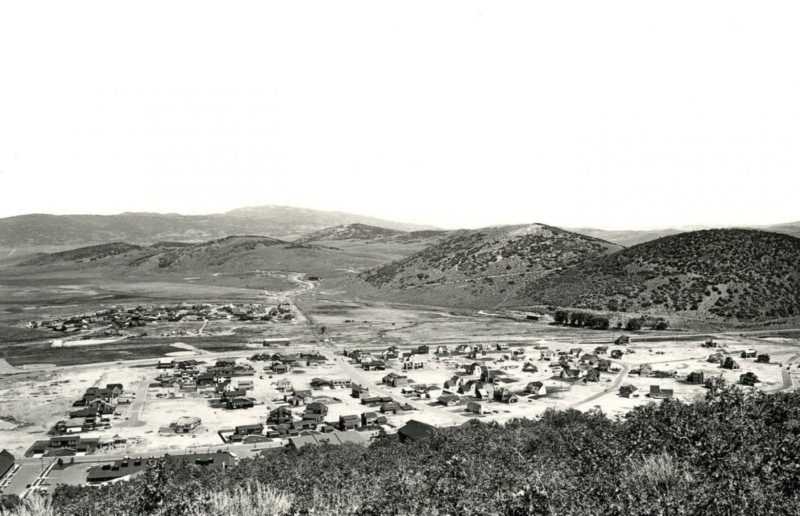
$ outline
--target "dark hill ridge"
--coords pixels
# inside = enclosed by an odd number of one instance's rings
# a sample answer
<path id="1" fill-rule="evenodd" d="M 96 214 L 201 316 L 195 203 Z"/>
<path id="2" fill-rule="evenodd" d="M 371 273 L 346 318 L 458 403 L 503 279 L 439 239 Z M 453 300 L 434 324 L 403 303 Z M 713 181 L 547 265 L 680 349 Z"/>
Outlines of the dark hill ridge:
<path id="1" fill-rule="evenodd" d="M 231 235 L 252 234 L 291 240 L 313 231 L 342 224 L 360 223 L 405 231 L 434 229 L 432 227 L 394 222 L 353 214 L 329 212 L 282 206 L 262 206 L 264 207 L 245 208 L 219 214 L 191 215 L 148 213 L 125 213 L 114 215 L 66 215 L 32 214 L 0 218 L 0 242 L 7 247 L 17 247 L 51 245 L 84 245 L 118 241 L 147 244 L 158 241 L 202 241 Z"/>
<path id="2" fill-rule="evenodd" d="M 470 306 L 487 306 L 502 302 L 510 297 L 530 278 L 537 278 L 561 269 L 575 266 L 619 250 L 622 246 L 541 224 L 502 226 L 453 232 L 449 237 L 404 259 L 396 261 L 361 274 L 360 278 L 380 291 L 379 295 L 405 301 Z"/>
<path id="3" fill-rule="evenodd" d="M 800 315 L 800 239 L 787 235 L 746 229 L 717 229 L 683 233 L 644 243 L 529 283 L 520 297 L 532 303 L 607 310 L 664 313 L 685 312 L 697 315 L 746 320 L 777 318 Z"/>

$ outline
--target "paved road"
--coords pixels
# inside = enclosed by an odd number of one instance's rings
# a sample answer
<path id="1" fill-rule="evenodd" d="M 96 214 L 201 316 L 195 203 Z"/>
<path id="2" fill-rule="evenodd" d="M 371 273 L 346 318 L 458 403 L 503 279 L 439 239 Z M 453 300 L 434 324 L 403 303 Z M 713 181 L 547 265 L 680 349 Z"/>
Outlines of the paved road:
<path id="1" fill-rule="evenodd" d="M 776 392 L 786 390 L 790 390 L 794 388 L 794 384 L 793 379 L 791 372 L 791 367 L 800 357 L 800 352 L 791 357 L 784 363 L 781 366 L 781 370 L 783 383 L 782 387 L 776 390 Z"/>

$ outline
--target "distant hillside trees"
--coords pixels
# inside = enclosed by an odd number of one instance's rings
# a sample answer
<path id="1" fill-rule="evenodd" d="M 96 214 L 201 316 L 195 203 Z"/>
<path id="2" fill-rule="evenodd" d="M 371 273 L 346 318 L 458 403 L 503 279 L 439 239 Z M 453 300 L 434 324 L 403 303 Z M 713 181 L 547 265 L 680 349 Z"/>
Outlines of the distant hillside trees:
<path id="1" fill-rule="evenodd" d="M 584 311 L 570 311 L 559 309 L 554 312 L 554 320 L 557 324 L 568 325 L 573 327 L 588 328 L 602 330 L 607 330 L 610 326 L 610 322 L 609 317 L 597 315 Z"/>

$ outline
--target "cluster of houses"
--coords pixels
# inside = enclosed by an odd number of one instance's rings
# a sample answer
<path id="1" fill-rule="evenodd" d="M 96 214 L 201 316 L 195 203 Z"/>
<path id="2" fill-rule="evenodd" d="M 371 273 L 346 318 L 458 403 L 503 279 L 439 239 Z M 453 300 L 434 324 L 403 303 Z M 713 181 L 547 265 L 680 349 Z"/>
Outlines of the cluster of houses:
<path id="1" fill-rule="evenodd" d="M 68 419 L 57 422 L 51 433 L 55 435 L 71 434 L 90 431 L 110 427 L 110 417 L 115 413 L 117 405 L 130 403 L 131 398 L 124 395 L 124 389 L 122 384 L 107 384 L 105 388 L 99 387 L 91 387 L 86 390 L 82 397 L 73 403 L 74 410 L 70 411 Z"/>
<path id="2" fill-rule="evenodd" d="M 236 464 L 236 457 L 231 453 L 224 451 L 218 451 L 214 453 L 204 453 L 181 455 L 167 455 L 163 458 L 126 458 L 109 463 L 92 467 L 88 470 L 87 481 L 91 484 L 99 484 L 116 481 L 134 476 L 146 470 L 149 465 L 162 461 L 185 462 L 195 466 L 215 470 L 223 471 Z"/>
<path id="3" fill-rule="evenodd" d="M 264 362 L 271 362 L 271 364 L 267 365 L 263 369 L 265 373 L 272 374 L 285 374 L 290 372 L 293 367 L 301 366 L 310 367 L 317 367 L 326 363 L 327 359 L 325 356 L 317 352 L 311 353 L 288 354 L 280 353 L 259 353 L 252 356 L 249 360 Z"/>
<path id="4" fill-rule="evenodd" d="M 231 410 L 251 408 L 256 404 L 252 398 L 247 397 L 247 393 L 254 388 L 254 382 L 252 378 L 256 372 L 250 364 L 240 364 L 233 360 L 217 360 L 214 366 L 207 367 L 204 371 L 200 370 L 199 363 L 195 360 L 174 361 L 173 359 L 162 359 L 158 365 L 158 369 L 170 369 L 161 373 L 155 380 L 153 387 L 160 387 L 163 391 L 162 395 L 170 397 L 182 397 L 189 393 L 203 392 L 212 395 L 212 404 Z"/>
<path id="5" fill-rule="evenodd" d="M 107 335 L 117 335 L 121 329 L 140 327 L 153 322 L 167 322 L 217 320 L 240 320 L 287 321 L 295 318 L 291 304 L 281 304 L 274 306 L 259 304 L 228 304 L 222 305 L 181 303 L 176 305 L 140 306 L 126 309 L 117 305 L 91 313 L 43 321 L 29 321 L 26 326 L 30 328 L 47 328 L 54 331 L 70 333 L 90 330 L 98 326 L 111 327 L 104 330 Z"/>

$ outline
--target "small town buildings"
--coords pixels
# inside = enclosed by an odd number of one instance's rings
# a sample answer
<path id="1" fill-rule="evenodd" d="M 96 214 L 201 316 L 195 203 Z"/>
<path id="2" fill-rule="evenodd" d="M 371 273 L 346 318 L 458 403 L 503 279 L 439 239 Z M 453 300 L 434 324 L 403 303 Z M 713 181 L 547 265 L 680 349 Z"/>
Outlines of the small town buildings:
<path id="1" fill-rule="evenodd" d="M 586 372 L 583 378 L 583 382 L 599 382 L 600 378 L 600 374 L 598 369 L 594 368 L 589 368 Z"/>
<path id="2" fill-rule="evenodd" d="M 538 395 L 546 395 L 547 393 L 546 387 L 543 382 L 539 381 L 535 381 L 527 384 L 525 388 L 525 393 L 529 394 Z"/>
<path id="3" fill-rule="evenodd" d="M 624 354 L 623 350 L 615 349 L 610 352 L 610 357 L 613 359 L 619 359 L 623 358 Z"/>
<path id="4" fill-rule="evenodd" d="M 655 385 L 651 385 L 650 388 L 649 396 L 654 399 L 672 399 L 674 393 L 672 389 L 663 389 L 659 387 L 661 386 Z"/>
<path id="5" fill-rule="evenodd" d="M 626 345 L 630 343 L 630 337 L 626 335 L 621 335 L 613 342 L 617 345 Z"/>
<path id="6" fill-rule="evenodd" d="M 423 362 L 414 360 L 410 359 L 402 362 L 402 370 L 412 370 L 419 369 L 423 368 L 424 364 Z"/>
<path id="7" fill-rule="evenodd" d="M 548 349 L 545 349 L 540 352 L 540 360 L 546 361 L 550 361 L 555 354 L 556 353 L 552 350 Z"/>
<path id="8" fill-rule="evenodd" d="M 708 356 L 707 361 L 707 362 L 712 363 L 720 364 L 724 361 L 725 357 L 722 353 L 713 353 Z"/>
<path id="9" fill-rule="evenodd" d="M 199 427 L 201 423 L 201 419 L 197 417 L 182 416 L 172 423 L 170 424 L 170 428 L 174 430 L 175 433 L 188 433 Z"/>
<path id="10" fill-rule="evenodd" d="M 409 381 L 407 376 L 402 376 L 392 372 L 382 378 L 382 383 L 389 386 L 394 387 L 400 387 L 408 385 Z"/>
<path id="11" fill-rule="evenodd" d="M 770 355 L 768 354 L 759 354 L 756 359 L 757 364 L 758 363 L 769 363 L 770 361 Z"/>
<path id="12" fill-rule="evenodd" d="M 15 457 L 9 452 L 4 448 L 0 453 L 0 485 L 11 472 L 14 468 L 15 464 Z"/>
<path id="13" fill-rule="evenodd" d="M 568 353 L 573 356 L 578 357 L 583 353 L 583 349 L 579 347 L 574 347 L 576 348 L 571 348 Z"/>
<path id="14" fill-rule="evenodd" d="M 627 384 L 629 385 L 624 385 L 619 388 L 619 395 L 623 397 L 628 398 L 638 396 L 637 389 L 634 385 Z"/>
<path id="15" fill-rule="evenodd" d="M 234 435 L 239 436 L 262 435 L 265 427 L 261 424 L 250 424 L 248 425 L 240 425 L 235 427 L 234 431 Z"/>
<path id="16" fill-rule="evenodd" d="M 686 382 L 690 384 L 704 384 L 705 380 L 705 376 L 703 371 L 692 371 L 686 378 Z"/>
<path id="17" fill-rule="evenodd" d="M 273 424 L 277 425 L 286 423 L 290 423 L 294 418 L 292 411 L 287 407 L 282 406 L 272 410 L 269 414 L 267 418 L 267 422 Z"/>
<path id="18" fill-rule="evenodd" d="M 729 356 L 724 358 L 724 360 L 721 366 L 721 367 L 725 369 L 736 370 L 740 369 L 740 365 L 734 360 Z"/>
<path id="19" fill-rule="evenodd" d="M 406 424 L 398 430 L 398 437 L 401 442 L 418 442 L 429 438 L 435 430 L 435 427 L 429 424 L 415 420 L 409 420 Z"/>
<path id="20" fill-rule="evenodd" d="M 757 376 L 753 372 L 748 372 L 740 376 L 739 384 L 746 386 L 754 386 L 759 383 L 761 383 Z"/>
<path id="21" fill-rule="evenodd" d="M 741 353 L 741 358 L 745 359 L 748 358 L 756 358 L 757 354 L 756 350 L 754 349 L 746 349 L 748 350 L 743 350 Z"/>
<path id="22" fill-rule="evenodd" d="M 427 354 L 431 351 L 428 345 L 421 345 L 417 347 L 416 353 L 419 354 Z"/>
<path id="23" fill-rule="evenodd" d="M 294 449 L 299 449 L 306 446 L 315 446 L 324 444 L 335 446 L 346 444 L 354 444 L 364 446 L 368 444 L 367 440 L 358 432 L 352 430 L 348 431 L 334 431 L 324 433 L 314 432 L 308 434 L 289 438 L 289 446 Z"/>
<path id="24" fill-rule="evenodd" d="M 653 373 L 653 369 L 651 365 L 647 364 L 642 364 L 639 368 L 639 375 L 640 377 L 651 376 Z"/>
<path id="25" fill-rule="evenodd" d="M 369 388 L 367 387 L 363 387 L 360 385 L 352 382 L 351 387 L 351 396 L 355 398 L 364 399 L 370 397 Z"/>
<path id="26" fill-rule="evenodd" d="M 525 372 L 534 373 L 538 372 L 538 367 L 532 363 L 528 362 L 526 362 L 523 366 L 522 371 Z"/>
<path id="27" fill-rule="evenodd" d="M 388 422 L 387 417 L 376 412 L 366 412 L 362 414 L 362 426 L 366 427 L 382 425 Z"/>
<path id="28" fill-rule="evenodd" d="M 595 348 L 594 353 L 597 355 L 603 354 L 607 354 L 608 350 L 608 346 L 599 346 Z"/>
<path id="29" fill-rule="evenodd" d="M 437 402 L 442 405 L 449 407 L 458 404 L 461 398 L 457 395 L 449 393 L 439 395 Z"/>
<path id="30" fill-rule="evenodd" d="M 362 423 L 362 419 L 357 415 L 353 414 L 351 415 L 341 415 L 338 422 L 340 430 L 345 431 L 359 428 Z"/>
<path id="31" fill-rule="evenodd" d="M 707 348 L 714 348 L 718 347 L 718 343 L 713 340 L 714 339 L 708 338 L 702 345 L 702 347 Z"/>
<path id="32" fill-rule="evenodd" d="M 246 409 L 251 408 L 255 405 L 252 399 L 241 397 L 237 398 L 226 398 L 225 405 L 226 409 L 231 410 Z"/>
<path id="33" fill-rule="evenodd" d="M 386 370 L 386 363 L 382 360 L 369 360 L 371 361 L 361 362 L 362 369 L 367 371 L 374 370 Z"/>
<path id="34" fill-rule="evenodd" d="M 473 413 L 480 415 L 484 413 L 484 405 L 481 403 L 477 401 L 470 401 L 467 406 L 467 411 Z"/>
<path id="35" fill-rule="evenodd" d="M 506 403 L 518 403 L 518 396 L 509 389 L 504 388 L 494 390 L 494 400 L 499 402 Z"/>

